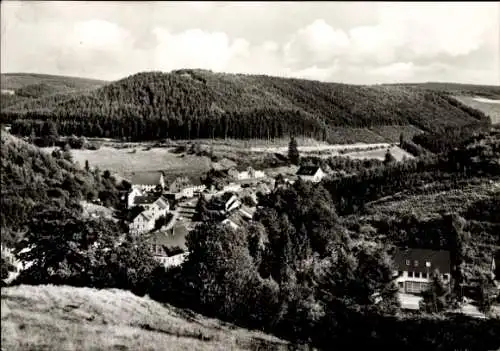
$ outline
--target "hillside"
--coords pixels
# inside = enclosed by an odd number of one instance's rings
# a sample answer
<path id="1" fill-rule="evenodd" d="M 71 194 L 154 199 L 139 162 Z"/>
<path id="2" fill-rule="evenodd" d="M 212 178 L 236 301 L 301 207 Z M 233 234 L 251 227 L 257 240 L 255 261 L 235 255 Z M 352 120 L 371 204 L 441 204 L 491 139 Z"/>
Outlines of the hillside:
<path id="1" fill-rule="evenodd" d="M 65 135 L 73 134 L 97 137 L 125 138 L 130 140 L 220 138 L 249 139 L 253 138 L 268 139 L 287 137 L 290 133 L 336 143 L 361 141 L 368 142 L 396 141 L 402 131 L 409 136 L 422 131 L 437 131 L 449 127 L 490 123 L 484 114 L 465 105 L 445 93 L 407 86 L 360 86 L 257 75 L 215 73 L 204 70 L 179 70 L 169 73 L 143 72 L 109 84 L 91 92 L 75 93 L 64 96 L 48 96 L 7 107 L 2 109 L 2 122 L 11 123 L 17 119 L 24 119 L 23 123 L 13 124 L 13 132 L 29 136 L 33 132 L 40 134 L 38 120 L 49 118 L 57 121 L 59 133 Z M 386 126 L 397 126 L 397 132 L 392 128 Z"/>
<path id="2" fill-rule="evenodd" d="M 26 350 L 178 350 L 286 350 L 288 344 L 278 339 L 258 332 L 253 332 L 198 315 L 194 313 L 158 303 L 148 298 L 141 298 L 129 292 L 118 290 L 100 290 L 62 286 L 21 286 L 2 288 L 1 307 L 1 318 L 2 328 L 1 335 L 2 349 L 13 351 Z"/>
<path id="3" fill-rule="evenodd" d="M 104 81 L 84 78 L 60 76 L 41 74 L 19 73 L 7 73 L 0 76 L 0 84 L 2 91 L 1 107 L 3 108 L 32 100 L 44 96 L 50 96 L 56 94 L 66 94 L 84 91 L 92 90 L 102 86 L 107 83 Z"/>
<path id="4" fill-rule="evenodd" d="M 387 84 L 387 86 L 399 86 L 417 88 L 441 92 L 445 92 L 454 95 L 475 96 L 479 96 L 488 97 L 494 99 L 500 99 L 500 86 L 486 85 L 462 84 L 457 83 L 435 82 L 429 82 L 425 83 L 414 83 L 392 84 Z"/>
<path id="5" fill-rule="evenodd" d="M 97 198 L 104 200 L 107 205 L 112 206 L 118 202 L 117 188 L 112 177 L 107 179 L 95 171 L 88 171 L 73 163 L 70 154 L 56 150 L 51 153 L 44 152 L 37 147 L 2 131 L 1 138 L 1 215 L 2 243 L 8 243 L 13 240 L 16 232 L 22 231 L 22 224 L 38 206 L 46 206 L 53 202 L 68 205 L 76 200 L 93 200 Z"/>

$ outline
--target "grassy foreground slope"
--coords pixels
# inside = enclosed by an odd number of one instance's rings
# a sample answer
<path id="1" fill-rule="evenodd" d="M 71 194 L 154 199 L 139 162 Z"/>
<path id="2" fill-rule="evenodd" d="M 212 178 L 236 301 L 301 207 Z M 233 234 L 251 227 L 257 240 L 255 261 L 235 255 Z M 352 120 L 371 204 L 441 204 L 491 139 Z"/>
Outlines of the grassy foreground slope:
<path id="1" fill-rule="evenodd" d="M 97 290 L 89 288 L 77 288 L 65 286 L 22 286 L 2 288 L 1 307 L 1 339 L 2 349 L 13 351 L 22 350 L 155 350 L 284 350 L 288 349 L 287 343 L 271 336 L 239 328 L 183 310 L 160 304 L 148 298 L 142 298 L 122 290 Z"/>
<path id="2" fill-rule="evenodd" d="M 295 134 L 336 143 L 361 141 L 368 142 L 396 141 L 401 130 L 407 135 L 423 131 L 437 131 L 443 128 L 490 122 L 485 115 L 462 104 L 446 93 L 409 86 L 360 86 L 258 75 L 215 73 L 210 71 L 188 69 L 168 73 L 154 72 L 142 72 L 104 86 L 94 91 L 63 96 L 51 96 L 34 99 L 2 109 L 2 122 L 11 122 L 17 119 L 25 119 L 30 125 L 12 127 L 20 134 L 39 133 L 40 128 L 33 125 L 33 121 L 49 118 L 57 122 L 59 134 L 73 134 L 97 137 L 126 138 L 130 140 L 222 138 L 251 139 L 273 139 Z M 396 131 L 382 128 L 387 126 L 397 126 Z"/>

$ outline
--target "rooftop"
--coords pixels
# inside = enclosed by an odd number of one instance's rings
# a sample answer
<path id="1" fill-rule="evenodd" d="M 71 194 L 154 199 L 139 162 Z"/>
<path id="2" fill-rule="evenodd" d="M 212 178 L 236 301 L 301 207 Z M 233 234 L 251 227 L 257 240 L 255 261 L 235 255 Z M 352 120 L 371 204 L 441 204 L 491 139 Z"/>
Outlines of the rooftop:
<path id="1" fill-rule="evenodd" d="M 399 248 L 395 250 L 394 257 L 395 265 L 397 269 L 402 271 L 427 272 L 432 272 L 437 268 L 441 274 L 450 273 L 451 269 L 450 265 L 450 255 L 449 251 L 439 250 L 434 250 L 411 248 Z"/>
<path id="2" fill-rule="evenodd" d="M 161 176 L 161 172 L 136 172 L 131 175 L 131 183 L 135 185 L 155 185 L 159 184 Z"/>
<path id="3" fill-rule="evenodd" d="M 312 176 L 316 174 L 316 172 L 321 168 L 318 166 L 301 166 L 298 170 L 296 174 L 299 175 L 308 176 Z"/>

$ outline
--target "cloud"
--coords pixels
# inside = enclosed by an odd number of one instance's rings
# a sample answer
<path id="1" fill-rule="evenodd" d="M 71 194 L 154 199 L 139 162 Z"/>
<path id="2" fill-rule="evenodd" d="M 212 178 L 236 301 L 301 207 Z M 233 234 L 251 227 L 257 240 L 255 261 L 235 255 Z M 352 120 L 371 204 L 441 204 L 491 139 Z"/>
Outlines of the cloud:
<path id="1" fill-rule="evenodd" d="M 113 80 L 144 70 L 169 70 L 183 68 L 204 68 L 219 71 L 288 76 L 349 83 L 374 83 L 394 81 L 441 80 L 495 84 L 500 84 L 500 5 L 496 3 L 295 3 L 167 2 L 133 2 L 125 4 L 80 2 L 69 4 L 54 2 L 2 2 L 1 72 L 29 72 L 87 76 Z"/>
<path id="2" fill-rule="evenodd" d="M 285 58 L 289 64 L 294 64 L 305 60 L 309 63 L 315 64 L 316 63 L 323 64 L 331 61 L 334 57 L 342 55 L 349 46 L 350 42 L 346 34 L 341 30 L 337 30 L 328 25 L 323 19 L 319 19 L 304 28 L 300 29 L 293 36 L 291 40 L 284 46 Z"/>

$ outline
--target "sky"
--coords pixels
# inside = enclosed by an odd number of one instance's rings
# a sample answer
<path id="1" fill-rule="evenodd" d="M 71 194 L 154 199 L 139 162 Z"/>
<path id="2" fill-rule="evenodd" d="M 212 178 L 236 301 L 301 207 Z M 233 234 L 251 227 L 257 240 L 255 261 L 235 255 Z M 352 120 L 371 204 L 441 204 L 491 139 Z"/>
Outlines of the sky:
<path id="1" fill-rule="evenodd" d="M 76 76 L 109 80 L 120 79 L 141 71 L 168 71 L 184 68 L 201 68 L 220 72 L 262 74 L 356 84 L 367 84 L 432 81 L 500 85 L 500 2 L 494 2 L 310 2 L 145 2 L 23 1 L 1 1 L 1 73 L 24 72 Z"/>

